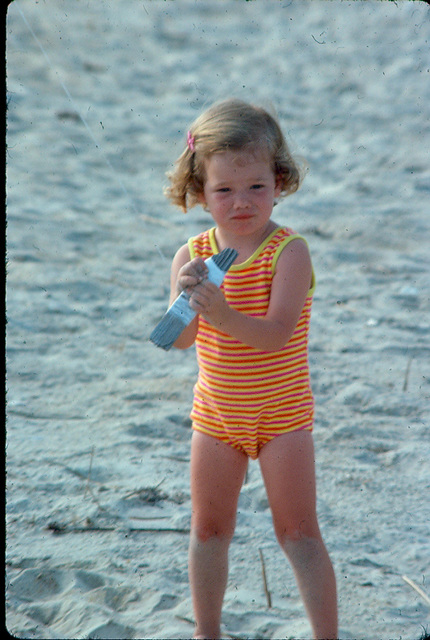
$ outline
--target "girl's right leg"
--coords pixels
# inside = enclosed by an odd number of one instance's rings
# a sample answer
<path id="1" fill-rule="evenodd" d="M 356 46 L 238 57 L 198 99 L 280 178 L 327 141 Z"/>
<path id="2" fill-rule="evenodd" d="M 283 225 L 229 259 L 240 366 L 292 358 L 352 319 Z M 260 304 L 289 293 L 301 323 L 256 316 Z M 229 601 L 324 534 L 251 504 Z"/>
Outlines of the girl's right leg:
<path id="1" fill-rule="evenodd" d="M 192 509 L 191 532 L 189 552 L 189 574 L 196 625 L 195 638 L 220 638 L 221 613 L 228 572 L 228 548 L 234 532 L 238 498 L 247 468 L 248 458 L 244 453 L 217 439 L 194 430 L 191 447 L 191 487 Z"/>

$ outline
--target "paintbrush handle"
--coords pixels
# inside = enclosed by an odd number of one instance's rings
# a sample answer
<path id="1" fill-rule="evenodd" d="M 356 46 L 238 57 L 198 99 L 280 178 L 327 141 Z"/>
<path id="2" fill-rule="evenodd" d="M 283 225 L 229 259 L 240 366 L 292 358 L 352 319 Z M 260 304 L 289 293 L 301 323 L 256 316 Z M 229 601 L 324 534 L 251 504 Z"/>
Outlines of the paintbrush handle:
<path id="1" fill-rule="evenodd" d="M 205 260 L 205 264 L 208 270 L 207 278 L 218 287 L 222 284 L 226 271 L 218 267 L 212 256 Z"/>

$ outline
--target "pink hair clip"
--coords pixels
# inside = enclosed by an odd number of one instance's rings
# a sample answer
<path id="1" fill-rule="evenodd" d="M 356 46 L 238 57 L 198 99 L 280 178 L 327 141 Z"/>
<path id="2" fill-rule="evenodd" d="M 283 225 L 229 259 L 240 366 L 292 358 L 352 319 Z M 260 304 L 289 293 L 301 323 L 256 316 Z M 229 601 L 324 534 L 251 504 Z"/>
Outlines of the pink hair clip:
<path id="1" fill-rule="evenodd" d="M 193 137 L 190 131 L 188 131 L 187 136 L 187 145 L 191 152 L 195 152 L 195 137 Z"/>

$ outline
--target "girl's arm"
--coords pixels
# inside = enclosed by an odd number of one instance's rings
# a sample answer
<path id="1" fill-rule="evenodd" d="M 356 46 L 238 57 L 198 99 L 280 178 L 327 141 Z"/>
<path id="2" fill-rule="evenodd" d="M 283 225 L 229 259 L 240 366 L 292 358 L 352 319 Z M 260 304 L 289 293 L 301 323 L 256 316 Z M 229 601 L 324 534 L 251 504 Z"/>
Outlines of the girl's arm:
<path id="1" fill-rule="evenodd" d="M 309 252 L 306 244 L 303 240 L 297 239 L 291 241 L 282 251 L 277 262 L 275 274 L 273 278 L 269 307 L 264 318 L 249 316 L 231 308 L 226 301 L 220 289 L 206 280 L 194 287 L 190 302 L 191 307 L 206 318 L 215 327 L 246 344 L 262 351 L 276 351 L 282 348 L 291 337 L 295 329 L 311 285 L 312 275 L 312 267 Z"/>
<path id="2" fill-rule="evenodd" d="M 179 294 L 186 288 L 189 292 L 204 279 L 207 271 L 204 261 L 198 258 L 191 261 L 188 245 L 183 245 L 176 254 L 172 262 L 171 273 L 171 287 L 170 300 L 169 304 L 172 304 Z M 175 342 L 173 346 L 180 349 L 185 349 L 189 347 L 194 343 L 198 328 L 198 315 L 193 320 L 184 330 Z"/>

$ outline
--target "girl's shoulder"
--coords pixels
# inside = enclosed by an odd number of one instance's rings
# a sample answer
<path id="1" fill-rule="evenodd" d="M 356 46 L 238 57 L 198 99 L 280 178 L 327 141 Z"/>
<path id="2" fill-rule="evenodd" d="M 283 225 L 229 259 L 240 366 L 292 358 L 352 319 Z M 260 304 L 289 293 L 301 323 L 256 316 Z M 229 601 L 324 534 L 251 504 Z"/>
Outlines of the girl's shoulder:
<path id="1" fill-rule="evenodd" d="M 259 248 L 258 253 L 268 255 L 266 256 L 271 256 L 280 252 L 292 241 L 296 239 L 305 239 L 301 235 L 297 233 L 290 227 L 279 226 L 269 235 Z"/>
<path id="2" fill-rule="evenodd" d="M 208 258 L 214 254 L 218 253 L 218 249 L 215 238 L 215 227 L 205 231 L 196 236 L 192 237 L 188 240 L 188 246 L 191 258 L 198 257 L 204 259 Z"/>
<path id="3" fill-rule="evenodd" d="M 303 237 L 290 227 L 283 226 L 279 226 L 273 233 L 273 240 L 275 244 L 278 243 L 283 242 L 286 238 Z"/>
<path id="4" fill-rule="evenodd" d="M 289 227 L 282 227 L 278 227 L 270 238 L 268 249 L 271 250 L 277 250 L 285 248 L 288 244 L 294 240 L 299 240 L 303 241 L 306 245 L 308 244 L 305 237 L 301 234 Z"/>
<path id="5" fill-rule="evenodd" d="M 305 269 L 308 264 L 311 272 L 311 278 L 310 287 L 308 292 L 308 296 L 312 295 L 315 289 L 315 277 L 308 245 L 305 237 L 288 227 L 280 227 L 277 231 L 270 255 L 272 275 L 276 272 L 279 260 L 282 253 L 284 258 L 288 260 L 294 253 L 294 261 L 300 261 L 301 265 L 300 271 Z M 293 252 L 283 253 L 284 249 L 292 242 L 299 240 L 302 246 L 296 245 Z"/>

